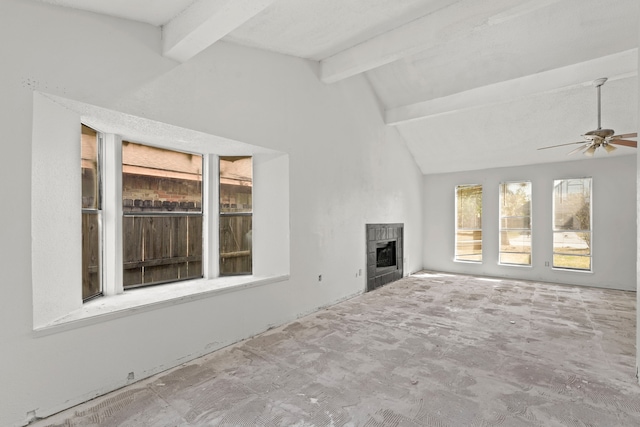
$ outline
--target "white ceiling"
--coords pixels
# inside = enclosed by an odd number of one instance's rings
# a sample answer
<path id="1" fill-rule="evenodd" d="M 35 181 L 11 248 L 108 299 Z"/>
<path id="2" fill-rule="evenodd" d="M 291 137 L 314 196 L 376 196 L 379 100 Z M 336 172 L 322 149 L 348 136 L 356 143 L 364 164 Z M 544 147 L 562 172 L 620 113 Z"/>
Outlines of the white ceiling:
<path id="1" fill-rule="evenodd" d="M 538 147 L 582 140 L 580 135 L 597 127 L 596 90 L 589 84 L 598 77 L 610 77 L 602 89 L 602 126 L 623 133 L 638 131 L 638 92 L 637 81 L 640 3 L 635 0 L 356 0 L 38 0 L 48 3 L 116 16 L 163 27 L 164 55 L 184 62 L 218 39 L 321 62 L 320 78 L 328 84 L 363 73 L 370 82 L 385 110 L 387 125 L 397 127 L 424 174 L 561 161 L 573 147 L 537 151 Z M 621 147 L 609 156 L 635 153 L 634 149 Z"/>
<path id="2" fill-rule="evenodd" d="M 196 1 L 194 0 L 89 0 L 39 0 L 54 5 L 73 8 L 146 23 L 157 26 L 164 25 Z"/>

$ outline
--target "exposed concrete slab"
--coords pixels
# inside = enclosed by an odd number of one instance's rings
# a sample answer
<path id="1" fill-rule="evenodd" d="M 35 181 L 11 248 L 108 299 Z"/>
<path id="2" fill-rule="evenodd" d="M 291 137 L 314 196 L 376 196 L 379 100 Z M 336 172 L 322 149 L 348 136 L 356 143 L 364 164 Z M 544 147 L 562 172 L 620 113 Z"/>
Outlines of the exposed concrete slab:
<path id="1" fill-rule="evenodd" d="M 631 292 L 426 272 L 422 272 L 260 335 L 34 424 L 38 426 L 189 426 L 201 425 L 328 426 L 560 426 L 569 425 L 640 426 L 640 390 L 635 377 L 635 293 Z"/>

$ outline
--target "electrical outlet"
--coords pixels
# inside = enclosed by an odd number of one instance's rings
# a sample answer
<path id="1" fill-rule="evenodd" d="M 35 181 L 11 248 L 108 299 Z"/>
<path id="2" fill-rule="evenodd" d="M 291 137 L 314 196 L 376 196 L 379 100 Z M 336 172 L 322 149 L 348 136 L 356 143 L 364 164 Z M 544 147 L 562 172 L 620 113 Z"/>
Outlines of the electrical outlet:
<path id="1" fill-rule="evenodd" d="M 545 266 L 548 267 L 549 265 L 549 261 L 545 261 Z"/>
<path id="2" fill-rule="evenodd" d="M 319 275 L 318 277 L 318 281 L 321 282 L 322 280 L 322 275 Z"/>

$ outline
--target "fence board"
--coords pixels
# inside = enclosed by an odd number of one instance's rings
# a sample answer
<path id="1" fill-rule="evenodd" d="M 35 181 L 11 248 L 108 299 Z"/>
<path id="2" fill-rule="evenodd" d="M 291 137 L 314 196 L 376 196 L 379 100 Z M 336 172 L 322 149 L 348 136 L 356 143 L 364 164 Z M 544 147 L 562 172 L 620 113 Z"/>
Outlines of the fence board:
<path id="1" fill-rule="evenodd" d="M 85 299 L 101 292 L 100 277 L 100 251 L 99 244 L 100 240 L 99 235 L 99 215 L 96 213 L 82 213 L 82 297 Z"/>
<path id="2" fill-rule="evenodd" d="M 191 278 L 202 277 L 202 216 L 172 215 L 162 216 L 126 215 L 123 222 L 123 244 L 125 248 L 124 271 L 125 287 L 129 287 L 166 282 Z"/>

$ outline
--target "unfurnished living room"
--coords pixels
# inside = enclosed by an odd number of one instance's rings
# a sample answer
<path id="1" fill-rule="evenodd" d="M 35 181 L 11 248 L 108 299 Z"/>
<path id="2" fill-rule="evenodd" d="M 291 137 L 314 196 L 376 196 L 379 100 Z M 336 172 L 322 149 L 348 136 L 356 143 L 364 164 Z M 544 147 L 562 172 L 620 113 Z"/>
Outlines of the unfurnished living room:
<path id="1" fill-rule="evenodd" d="M 453 426 L 640 426 L 639 341 L 637 332 L 638 234 L 638 169 L 640 2 L 627 0 L 0 0 L 0 128 L 5 133 L 1 147 L 3 296 L 0 300 L 0 426 Z"/>

